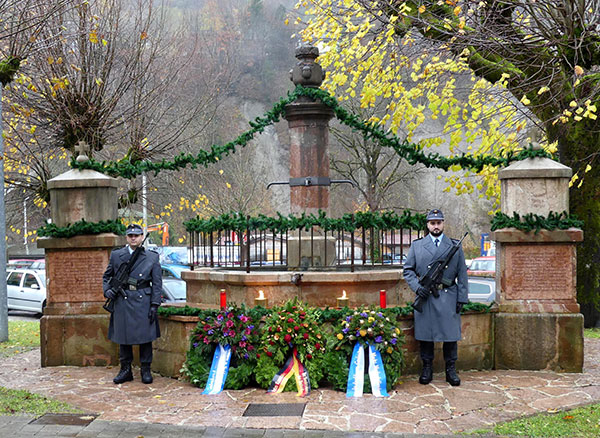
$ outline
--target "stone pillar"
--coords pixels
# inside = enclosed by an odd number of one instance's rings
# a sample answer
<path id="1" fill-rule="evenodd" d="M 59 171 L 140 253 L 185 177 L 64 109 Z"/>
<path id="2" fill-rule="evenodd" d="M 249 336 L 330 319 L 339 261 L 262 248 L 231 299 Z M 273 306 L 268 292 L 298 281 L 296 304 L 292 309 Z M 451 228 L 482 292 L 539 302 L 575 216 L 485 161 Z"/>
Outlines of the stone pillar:
<path id="1" fill-rule="evenodd" d="M 317 214 L 319 210 L 328 211 L 329 201 L 329 171 L 328 142 L 329 130 L 328 123 L 335 113 L 327 106 L 304 96 L 285 108 L 285 117 L 288 122 L 290 137 L 290 210 L 292 214 L 311 213 Z M 289 238 L 288 247 L 288 267 L 325 266 L 332 264 L 335 256 L 335 240 L 321 235 L 312 235 L 312 242 L 308 233 L 301 237 L 296 233 Z M 302 85 L 306 87 L 319 87 L 326 75 L 320 65 L 314 62 L 319 54 L 318 48 L 305 45 L 296 48 L 296 57 L 299 61 L 290 74 L 295 85 Z"/>
<path id="2" fill-rule="evenodd" d="M 93 365 L 98 366 L 118 363 L 118 346 L 107 339 L 109 315 L 103 308 L 102 275 L 107 266 L 111 250 L 124 244 L 125 238 L 108 232 L 100 235 L 78 236 L 70 238 L 38 238 L 38 247 L 45 248 L 47 284 L 47 302 L 41 321 L 41 356 L 42 366 L 74 365 L 79 366 Z M 48 181 L 53 223 L 61 227 L 83 219 L 89 222 L 117 219 L 117 180 L 92 170 L 71 170 Z"/>
<path id="3" fill-rule="evenodd" d="M 495 320 L 495 368 L 500 369 L 549 369 L 565 372 L 581 372 L 583 364 L 583 317 L 579 312 L 579 306 L 576 300 L 576 244 L 584 239 L 581 229 L 531 231 L 526 233 L 513 228 L 506 228 L 492 232 L 492 239 L 497 242 L 497 268 L 496 283 L 499 311 Z M 501 211 L 511 217 L 515 211 L 521 216 L 532 213 L 547 217 L 550 211 L 560 213 L 569 209 L 569 183 L 572 173 L 570 168 L 547 158 L 534 158 L 517 162 L 499 171 L 501 183 Z"/>

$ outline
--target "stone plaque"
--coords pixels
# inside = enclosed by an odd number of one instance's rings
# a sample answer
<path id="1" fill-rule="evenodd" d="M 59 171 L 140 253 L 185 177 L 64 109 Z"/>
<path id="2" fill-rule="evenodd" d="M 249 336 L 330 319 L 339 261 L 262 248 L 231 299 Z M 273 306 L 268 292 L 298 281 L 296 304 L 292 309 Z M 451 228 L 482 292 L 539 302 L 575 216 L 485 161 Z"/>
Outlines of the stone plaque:
<path id="1" fill-rule="evenodd" d="M 562 300 L 575 299 L 575 260 L 574 247 L 570 245 L 507 245 L 504 247 L 505 267 L 503 277 L 504 298 L 508 300 L 542 300 L 555 299 Z"/>

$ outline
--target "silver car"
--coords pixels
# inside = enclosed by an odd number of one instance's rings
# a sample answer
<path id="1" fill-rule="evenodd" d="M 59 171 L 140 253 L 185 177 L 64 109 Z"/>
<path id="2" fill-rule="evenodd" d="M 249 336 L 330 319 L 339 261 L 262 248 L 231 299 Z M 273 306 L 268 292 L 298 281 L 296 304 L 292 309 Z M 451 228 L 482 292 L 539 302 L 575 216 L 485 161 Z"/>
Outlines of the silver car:
<path id="1" fill-rule="evenodd" d="M 7 300 L 8 310 L 22 310 L 42 313 L 46 303 L 46 282 L 45 271 L 40 271 L 28 269 L 16 269 L 7 271 Z"/>
<path id="2" fill-rule="evenodd" d="M 496 298 L 496 294 L 495 287 L 496 286 L 495 279 L 490 279 L 479 277 L 469 277 L 468 280 L 469 291 L 468 296 L 469 301 L 473 302 L 486 303 L 490 303 L 494 302 Z"/>

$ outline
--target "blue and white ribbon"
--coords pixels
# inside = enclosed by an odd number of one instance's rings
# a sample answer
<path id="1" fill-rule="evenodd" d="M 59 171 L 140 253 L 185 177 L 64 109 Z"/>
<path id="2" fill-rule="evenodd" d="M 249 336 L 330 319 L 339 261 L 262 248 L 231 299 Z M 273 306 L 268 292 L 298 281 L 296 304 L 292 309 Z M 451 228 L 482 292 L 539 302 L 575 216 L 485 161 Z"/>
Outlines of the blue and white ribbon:
<path id="1" fill-rule="evenodd" d="M 373 395 L 377 397 L 387 397 L 388 395 L 386 388 L 387 384 L 385 371 L 380 352 L 371 345 L 369 345 L 369 374 Z"/>
<path id="2" fill-rule="evenodd" d="M 364 379 L 364 368 L 365 364 L 364 349 L 357 341 L 354 348 L 351 360 L 348 378 L 346 396 L 349 397 L 362 397 L 363 393 Z M 368 371 L 372 389 L 372 393 L 377 397 L 387 397 L 388 395 L 386 388 L 386 376 L 380 352 L 372 345 L 368 345 L 369 349 L 369 367 Z"/>
<path id="3" fill-rule="evenodd" d="M 355 345 L 351 359 L 348 378 L 346 396 L 349 397 L 362 397 L 363 393 L 364 381 L 364 350 L 358 341 Z"/>
<path id="4" fill-rule="evenodd" d="M 229 368 L 231 356 L 231 347 L 228 345 L 224 345 L 219 344 L 214 354 L 213 359 L 206 386 L 202 393 L 203 394 L 213 395 L 220 393 L 223 389 Z"/>

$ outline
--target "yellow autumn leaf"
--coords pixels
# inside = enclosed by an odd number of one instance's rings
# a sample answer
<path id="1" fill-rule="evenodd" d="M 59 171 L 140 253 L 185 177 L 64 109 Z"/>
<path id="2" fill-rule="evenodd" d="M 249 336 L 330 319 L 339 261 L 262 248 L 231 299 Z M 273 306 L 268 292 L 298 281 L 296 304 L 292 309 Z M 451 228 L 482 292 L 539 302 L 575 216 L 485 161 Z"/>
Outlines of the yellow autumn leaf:
<path id="1" fill-rule="evenodd" d="M 148 36 L 147 32 L 146 31 L 142 31 L 144 32 L 141 32 L 140 36 L 140 40 L 145 40 Z"/>
<path id="2" fill-rule="evenodd" d="M 418 9 L 418 12 L 422 14 L 426 11 L 426 7 L 425 5 L 421 5 Z"/>
<path id="3" fill-rule="evenodd" d="M 89 41 L 94 44 L 97 44 L 98 42 L 98 38 L 96 30 L 92 30 L 90 33 L 89 37 Z"/>
<path id="4" fill-rule="evenodd" d="M 458 16 L 462 10 L 463 9 L 459 6 L 457 6 L 455 7 L 453 12 L 455 16 Z"/>
<path id="5" fill-rule="evenodd" d="M 526 95 L 523 95 L 523 96 L 520 101 L 522 103 L 525 105 L 529 105 L 531 103 L 529 99 L 528 99 Z"/>
<path id="6" fill-rule="evenodd" d="M 536 94 L 540 95 L 550 90 L 549 87 L 545 86 L 542 86 L 538 91 L 538 93 Z"/>
<path id="7" fill-rule="evenodd" d="M 585 169 L 585 173 L 589 172 L 592 168 L 591 165 L 588 164 Z"/>
<path id="8" fill-rule="evenodd" d="M 577 76 L 581 76 L 584 72 L 583 68 L 578 65 L 577 64 L 574 68 L 574 71 Z"/>

